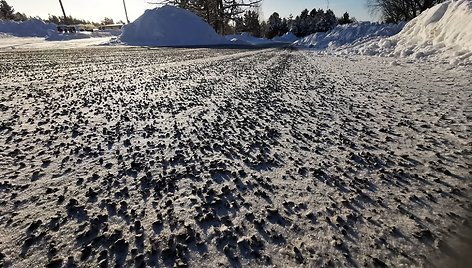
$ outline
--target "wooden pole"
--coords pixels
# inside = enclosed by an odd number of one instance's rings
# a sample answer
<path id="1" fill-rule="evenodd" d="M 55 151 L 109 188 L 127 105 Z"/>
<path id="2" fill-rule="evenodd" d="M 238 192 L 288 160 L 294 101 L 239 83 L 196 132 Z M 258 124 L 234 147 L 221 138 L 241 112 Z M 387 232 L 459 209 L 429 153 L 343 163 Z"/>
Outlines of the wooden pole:
<path id="1" fill-rule="evenodd" d="M 130 22 L 128 16 L 126 5 L 125 0 L 123 0 L 123 4 L 125 12 L 126 18 L 128 25 Z"/>
<path id="2" fill-rule="evenodd" d="M 63 13 L 64 19 L 64 24 L 68 23 L 67 22 L 67 18 L 64 7 L 63 6 L 62 0 L 59 0 L 61 8 Z"/>

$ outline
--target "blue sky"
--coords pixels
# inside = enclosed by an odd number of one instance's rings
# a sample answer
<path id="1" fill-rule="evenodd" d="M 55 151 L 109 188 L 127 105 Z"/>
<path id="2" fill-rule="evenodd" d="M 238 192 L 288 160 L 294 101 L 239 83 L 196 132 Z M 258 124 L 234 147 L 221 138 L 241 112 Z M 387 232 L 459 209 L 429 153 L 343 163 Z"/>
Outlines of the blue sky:
<path id="1" fill-rule="evenodd" d="M 299 14 L 300 14 L 302 10 L 306 8 L 310 10 L 317 8 L 327 9 L 329 2 L 329 8 L 333 10 L 337 16 L 341 16 L 345 11 L 349 12 L 351 16 L 363 21 L 366 20 L 376 20 L 372 18 L 369 13 L 366 0 L 322 0 L 264 0 L 261 11 L 262 11 L 265 18 L 269 17 L 274 12 L 278 12 L 282 17 L 286 17 L 291 13 L 294 17 Z"/>
<path id="2" fill-rule="evenodd" d="M 122 0 L 62 0 L 67 14 L 75 17 L 93 21 L 100 21 L 105 17 L 110 17 L 116 20 L 125 20 L 125 18 L 122 4 Z M 291 14 L 296 15 L 306 8 L 310 10 L 314 8 L 321 8 L 326 9 L 327 5 L 327 0 L 264 0 L 261 9 L 262 14 L 266 18 L 270 16 L 273 12 L 278 12 L 283 18 Z M 15 10 L 31 16 L 39 16 L 43 18 L 47 18 L 49 14 L 60 15 L 62 14 L 58 0 L 7 0 L 7 2 L 15 8 Z M 346 11 L 359 20 L 371 20 L 366 5 L 366 0 L 330 0 L 329 7 L 334 11 L 337 16 L 341 16 Z M 126 0 L 130 20 L 134 20 L 142 14 L 145 9 L 154 7 L 146 3 L 153 0 Z"/>

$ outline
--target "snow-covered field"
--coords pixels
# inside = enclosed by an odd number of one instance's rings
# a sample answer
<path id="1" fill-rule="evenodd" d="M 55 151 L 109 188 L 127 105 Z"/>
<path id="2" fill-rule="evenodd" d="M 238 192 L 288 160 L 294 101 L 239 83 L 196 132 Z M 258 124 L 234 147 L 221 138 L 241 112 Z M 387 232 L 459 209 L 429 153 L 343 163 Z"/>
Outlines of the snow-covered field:
<path id="1" fill-rule="evenodd" d="M 462 252 L 456 243 L 467 241 L 466 230 L 471 212 L 471 113 L 472 88 L 469 68 L 427 63 L 410 64 L 400 60 L 355 56 L 318 56 L 306 51 L 272 49 L 268 50 L 153 49 L 109 47 L 105 48 L 35 51 L 18 50 L 2 53 L 0 59 L 0 227 L 0 264 L 5 267 L 65 267 L 132 266 L 167 266 L 188 264 L 193 267 L 238 266 L 316 267 L 377 266 L 433 266 L 449 258 L 457 261 Z"/>

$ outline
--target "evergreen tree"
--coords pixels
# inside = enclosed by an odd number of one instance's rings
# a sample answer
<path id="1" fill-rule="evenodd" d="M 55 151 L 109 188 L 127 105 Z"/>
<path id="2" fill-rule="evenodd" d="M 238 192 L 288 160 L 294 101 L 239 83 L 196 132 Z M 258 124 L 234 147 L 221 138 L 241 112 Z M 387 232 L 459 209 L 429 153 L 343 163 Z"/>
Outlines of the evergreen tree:
<path id="1" fill-rule="evenodd" d="M 0 3 L 0 19 L 7 20 L 13 20 L 14 18 L 14 11 L 13 7 L 9 5 L 6 1 L 7 0 L 1 0 Z"/>
<path id="2" fill-rule="evenodd" d="M 261 27 L 259 20 L 259 16 L 258 12 L 254 11 L 248 11 L 244 14 L 244 18 L 243 20 L 245 28 L 245 32 L 247 32 L 256 37 L 261 37 L 262 34 Z"/>
<path id="3" fill-rule="evenodd" d="M 114 24 L 114 20 L 111 18 L 105 17 L 101 22 L 102 25 L 109 25 Z"/>
<path id="4" fill-rule="evenodd" d="M 279 33 L 282 27 L 282 21 L 279 14 L 276 12 L 275 12 L 269 17 L 268 22 L 268 30 L 266 36 L 267 38 L 271 39 L 276 36 L 278 36 Z"/>
<path id="5" fill-rule="evenodd" d="M 326 32 L 329 31 L 334 28 L 337 24 L 337 19 L 333 11 L 329 9 L 328 9 L 320 22 L 319 30 L 322 32 Z"/>
<path id="6" fill-rule="evenodd" d="M 345 12 L 342 17 L 338 19 L 338 23 L 341 25 L 353 23 L 354 22 L 350 17 L 349 13 L 347 12 Z"/>

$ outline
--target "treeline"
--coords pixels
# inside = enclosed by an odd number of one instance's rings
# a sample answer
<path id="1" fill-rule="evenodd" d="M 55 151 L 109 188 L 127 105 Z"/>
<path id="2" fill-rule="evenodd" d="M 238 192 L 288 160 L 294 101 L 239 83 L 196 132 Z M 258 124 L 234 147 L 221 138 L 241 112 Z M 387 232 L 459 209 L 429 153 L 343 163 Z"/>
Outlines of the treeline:
<path id="1" fill-rule="evenodd" d="M 49 15 L 48 20 L 47 18 L 46 22 L 54 23 L 58 25 L 63 24 L 70 24 L 75 25 L 79 24 L 86 25 L 96 25 L 94 26 L 104 25 L 115 24 L 115 21 L 111 18 L 106 17 L 100 22 L 96 22 L 85 20 L 75 18 L 69 15 L 65 21 L 63 16 L 61 16 Z M 121 20 L 116 22 L 116 24 L 123 24 L 125 23 Z"/>
<path id="2" fill-rule="evenodd" d="M 338 24 L 352 23 L 353 21 L 347 12 L 342 18 L 337 18 L 332 10 L 314 9 L 311 12 L 307 9 L 303 10 L 297 17 L 281 18 L 278 13 L 272 14 L 267 21 L 262 21 L 257 10 L 262 0 L 164 0 L 155 4 L 171 4 L 189 10 L 198 15 L 211 25 L 218 33 L 223 34 L 247 32 L 254 36 L 272 38 L 286 33 L 291 31 L 298 36 L 305 36 L 317 32 L 325 32 L 330 30 Z"/>
<path id="3" fill-rule="evenodd" d="M 255 11 L 246 11 L 243 16 L 236 18 L 234 31 L 238 33 L 247 32 L 256 37 L 263 37 L 271 39 L 276 36 L 280 36 L 290 31 L 300 38 L 317 32 L 325 32 L 330 30 L 339 24 L 348 24 L 353 22 L 356 20 L 350 17 L 349 13 L 346 12 L 342 17 L 337 18 L 332 10 L 314 9 L 311 11 L 305 8 L 297 17 L 290 16 L 287 18 L 281 18 L 277 12 L 273 13 L 268 19 L 269 20 L 260 22 L 259 14 Z"/>
<path id="4" fill-rule="evenodd" d="M 9 20 L 20 21 L 24 21 L 29 19 L 29 17 L 24 14 L 19 12 L 15 12 L 15 11 L 12 6 L 9 5 L 6 1 L 7 0 L 1 0 L 0 3 L 0 19 L 3 20 Z"/>

